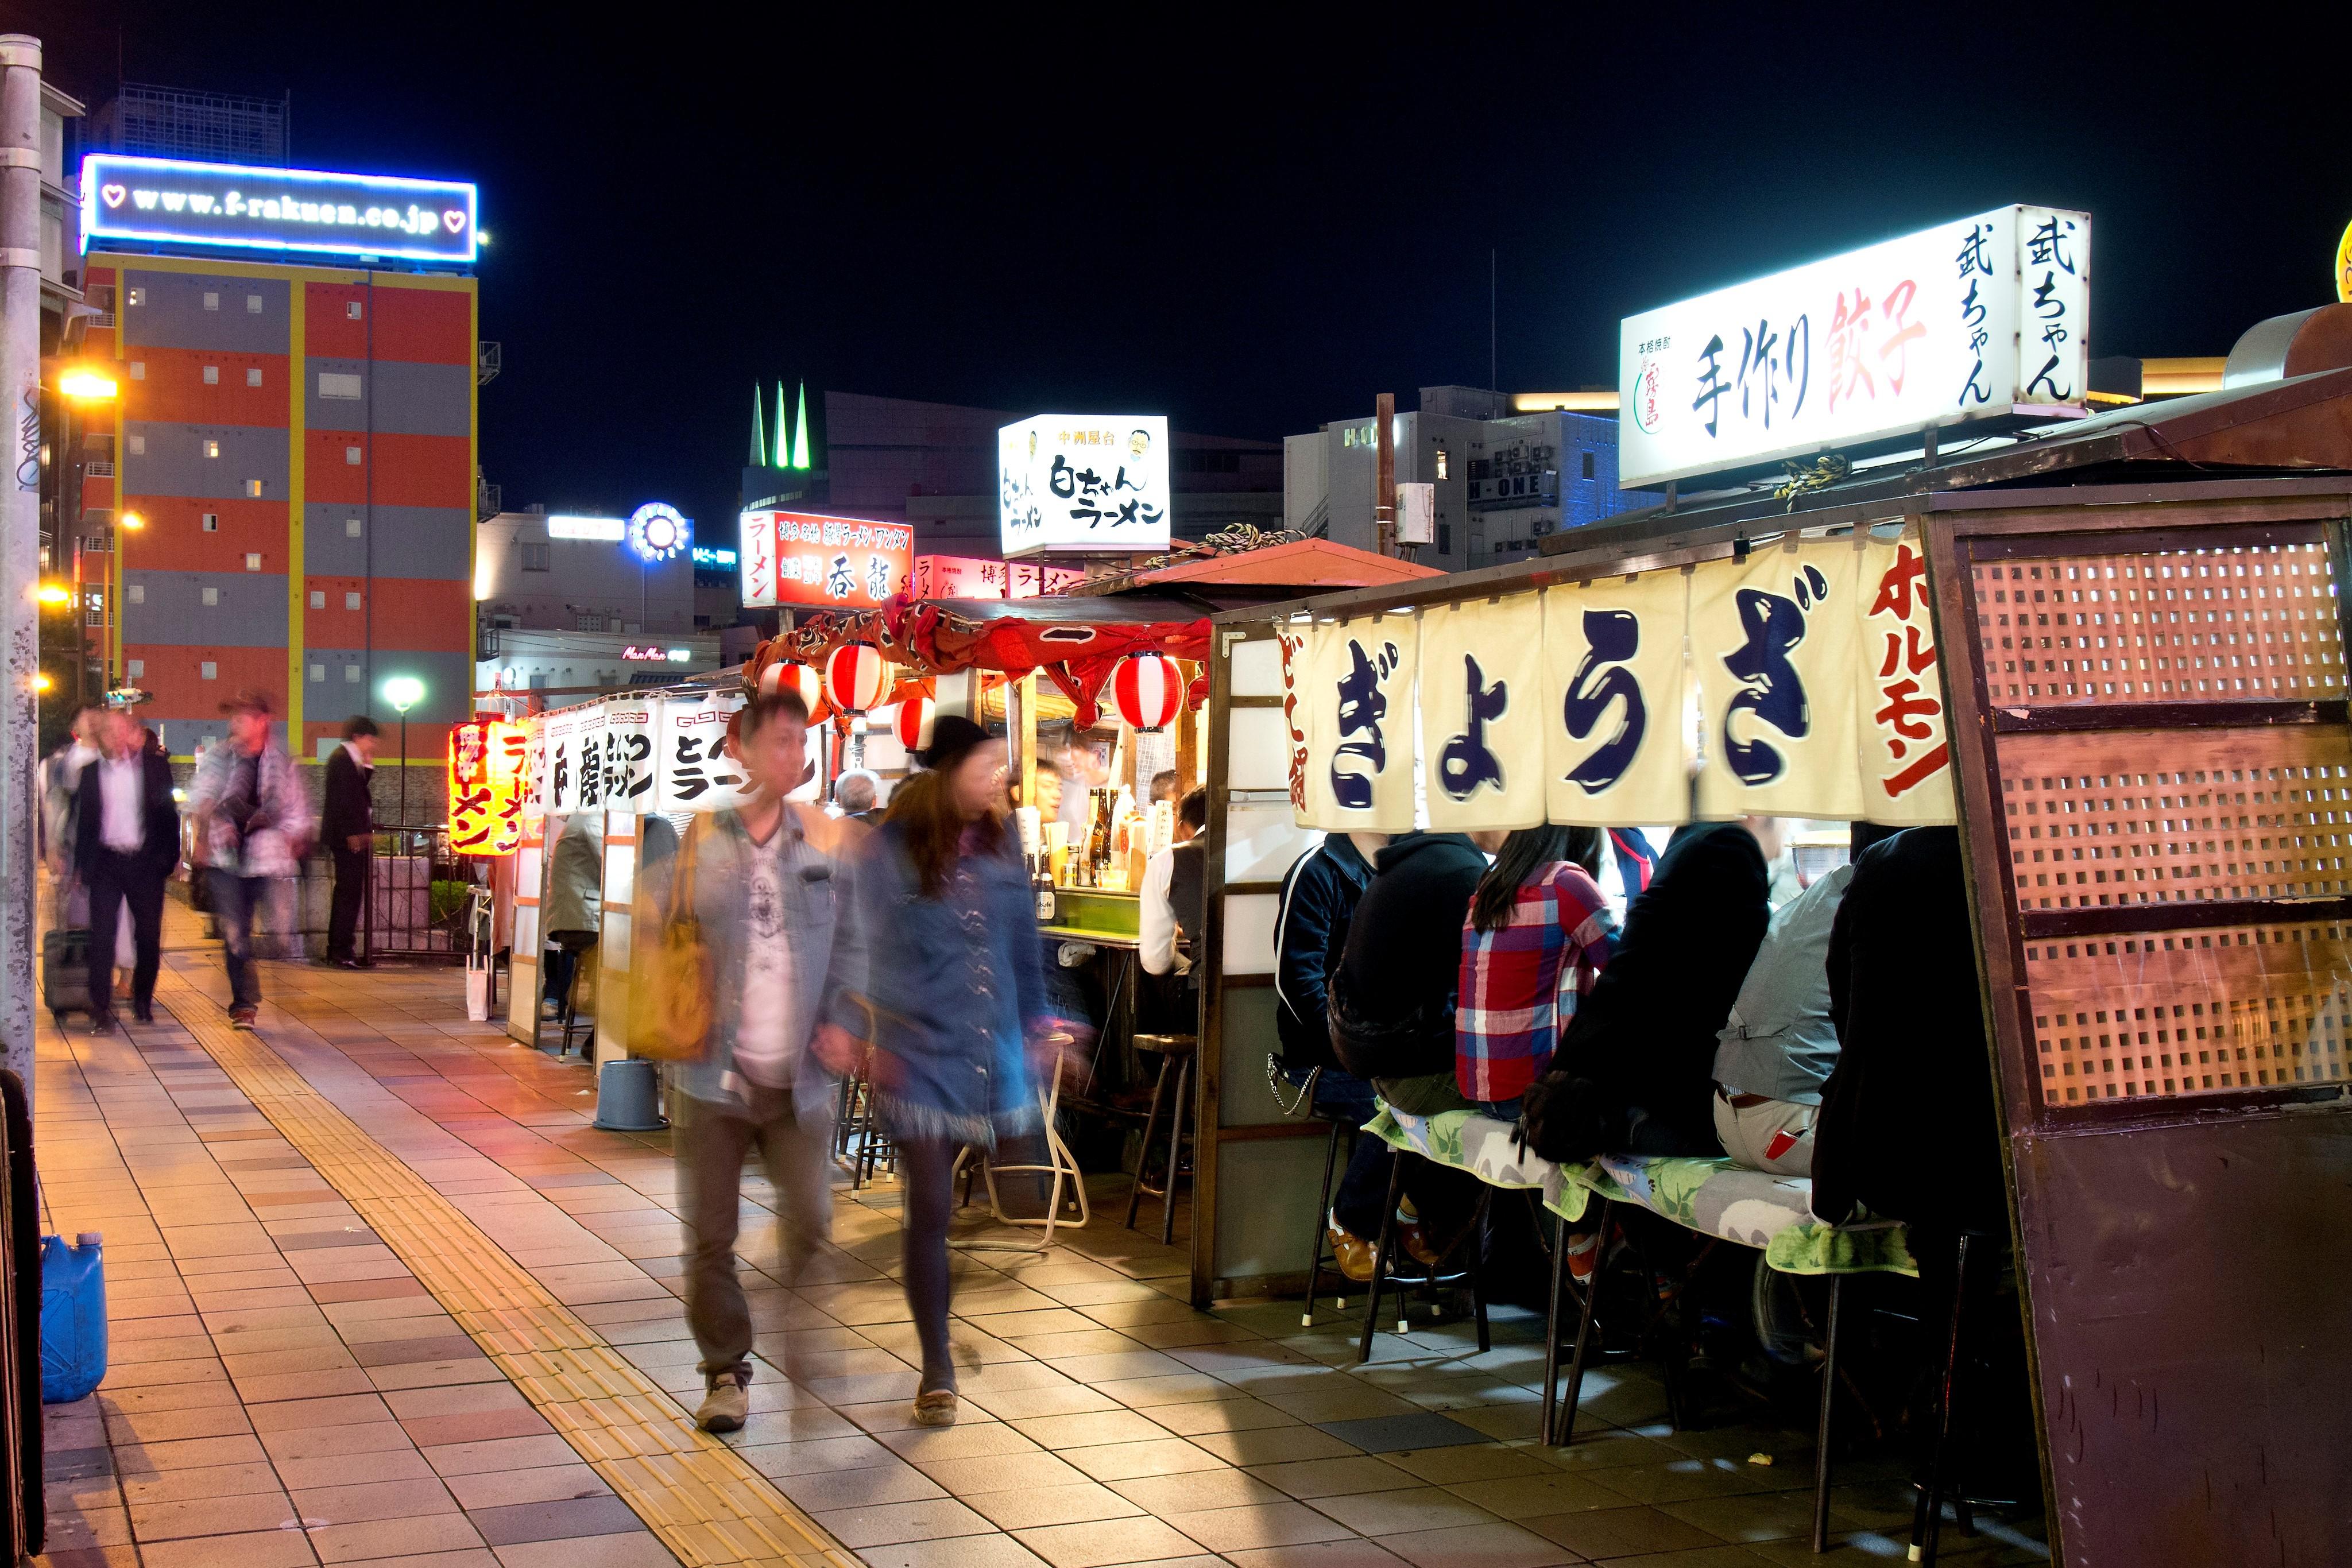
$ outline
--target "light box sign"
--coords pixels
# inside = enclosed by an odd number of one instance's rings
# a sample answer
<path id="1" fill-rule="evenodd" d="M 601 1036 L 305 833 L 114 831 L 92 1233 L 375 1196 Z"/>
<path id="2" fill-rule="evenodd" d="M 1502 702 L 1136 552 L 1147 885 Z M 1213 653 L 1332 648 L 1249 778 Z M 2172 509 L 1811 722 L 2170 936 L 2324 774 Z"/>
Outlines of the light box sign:
<path id="1" fill-rule="evenodd" d="M 92 153 L 82 163 L 82 249 L 97 239 L 357 256 L 455 264 L 470 264 L 478 257 L 478 191 L 474 183 L 314 171 L 254 167 L 111 153 Z"/>
<path id="2" fill-rule="evenodd" d="M 915 558 L 912 581 L 915 599 L 1024 599 L 1064 592 L 1081 580 L 1083 573 L 1074 569 L 1051 567 L 1036 561 L 1009 561 L 941 555 L 925 555 Z"/>
<path id="3" fill-rule="evenodd" d="M 744 607 L 807 606 L 843 609 L 874 609 L 908 587 L 913 566 L 914 528 L 909 525 L 782 511 L 758 510 L 740 514 L 740 570 Z"/>
<path id="4" fill-rule="evenodd" d="M 2091 225 L 2088 214 L 2020 204 L 1950 223 L 1625 319 L 1621 329 L 1620 486 L 1627 488 L 1797 457 L 1940 425 L 2021 413 L 2059 419 L 2083 408 L 2086 388 Z"/>
<path id="5" fill-rule="evenodd" d="M 1001 545 L 1008 557 L 1030 552 L 1108 553 L 1163 550 L 1170 540 L 1171 481 L 1167 420 L 1161 415 L 1074 415 L 1045 414 L 1002 428 L 1000 432 Z"/>

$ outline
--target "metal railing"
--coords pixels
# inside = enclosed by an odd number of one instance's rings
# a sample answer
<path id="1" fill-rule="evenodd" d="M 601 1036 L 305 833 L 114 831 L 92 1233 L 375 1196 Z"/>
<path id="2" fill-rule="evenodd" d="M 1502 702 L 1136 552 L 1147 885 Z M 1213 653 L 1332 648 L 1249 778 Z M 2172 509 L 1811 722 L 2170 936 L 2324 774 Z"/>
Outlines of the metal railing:
<path id="1" fill-rule="evenodd" d="M 376 829 L 372 841 L 369 894 L 362 908 L 362 946 L 369 958 L 429 956 L 456 961 L 466 956 L 470 941 L 468 918 L 476 889 L 488 887 L 489 860 L 450 853 L 447 829 L 443 823 L 411 827 Z"/>

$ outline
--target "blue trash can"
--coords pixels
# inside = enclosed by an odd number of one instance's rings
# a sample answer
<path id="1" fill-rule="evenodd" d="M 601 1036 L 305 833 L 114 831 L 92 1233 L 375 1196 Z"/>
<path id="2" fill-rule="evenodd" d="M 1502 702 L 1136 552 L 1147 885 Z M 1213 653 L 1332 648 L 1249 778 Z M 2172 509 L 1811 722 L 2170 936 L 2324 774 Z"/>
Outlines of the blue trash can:
<path id="1" fill-rule="evenodd" d="M 108 1327 L 100 1233 L 82 1231 L 71 1247 L 58 1235 L 43 1239 L 41 1263 L 41 1385 L 43 1404 L 68 1403 L 87 1396 L 100 1384 L 108 1365 Z"/>
<path id="2" fill-rule="evenodd" d="M 593 1124 L 601 1131 L 646 1132 L 661 1130 L 668 1125 L 659 1108 L 659 1064 L 652 1061 L 633 1058 L 604 1063 L 599 1071 L 596 1117 Z"/>

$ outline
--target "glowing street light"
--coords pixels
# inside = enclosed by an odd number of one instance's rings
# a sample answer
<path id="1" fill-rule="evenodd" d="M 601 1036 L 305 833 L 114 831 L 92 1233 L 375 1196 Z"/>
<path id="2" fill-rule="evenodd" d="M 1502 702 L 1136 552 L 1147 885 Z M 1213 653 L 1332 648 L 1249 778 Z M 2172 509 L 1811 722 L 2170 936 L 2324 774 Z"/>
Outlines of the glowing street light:
<path id="1" fill-rule="evenodd" d="M 72 593 L 64 584 L 54 581 L 43 582 L 37 591 L 38 601 L 46 605 L 63 605 L 71 602 Z"/>
<path id="2" fill-rule="evenodd" d="M 394 706 L 400 717 L 400 749 L 399 831 L 404 831 L 408 827 L 405 817 L 406 749 L 405 727 L 407 712 L 425 696 L 425 687 L 421 681 L 413 676 L 400 675 L 386 679 L 382 689 L 384 698 Z"/>
<path id="3" fill-rule="evenodd" d="M 119 386 L 116 379 L 92 369 L 79 366 L 66 369 L 59 374 L 58 391 L 65 397 L 83 401 L 102 401 L 114 399 L 118 395 Z"/>
<path id="4" fill-rule="evenodd" d="M 124 511 L 118 516 L 118 523 L 121 528 L 131 530 L 142 529 L 145 525 L 145 519 L 142 514 L 136 511 Z"/>

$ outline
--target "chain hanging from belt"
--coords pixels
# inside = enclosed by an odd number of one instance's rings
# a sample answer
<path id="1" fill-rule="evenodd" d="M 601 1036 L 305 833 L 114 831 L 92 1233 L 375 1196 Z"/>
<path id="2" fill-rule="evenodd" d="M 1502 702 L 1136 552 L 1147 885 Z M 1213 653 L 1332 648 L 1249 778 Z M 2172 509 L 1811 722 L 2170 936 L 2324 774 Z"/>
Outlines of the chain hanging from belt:
<path id="1" fill-rule="evenodd" d="M 1322 1070 L 1319 1066 L 1310 1070 L 1305 1082 L 1298 1086 L 1296 1098 L 1287 1104 L 1284 1103 L 1283 1093 L 1284 1074 L 1279 1065 L 1279 1059 L 1272 1052 L 1265 1057 L 1268 1091 L 1284 1116 L 1295 1119 L 1307 1113 L 1311 1107 L 1313 1092 Z"/>

